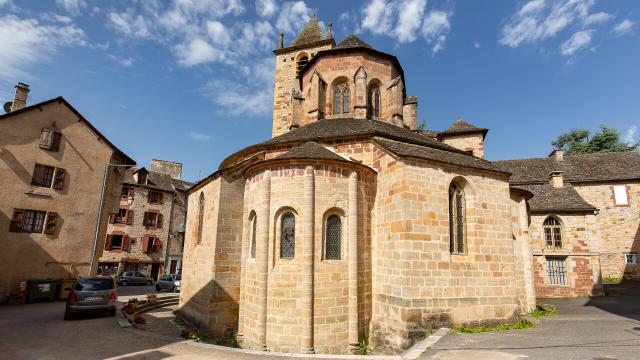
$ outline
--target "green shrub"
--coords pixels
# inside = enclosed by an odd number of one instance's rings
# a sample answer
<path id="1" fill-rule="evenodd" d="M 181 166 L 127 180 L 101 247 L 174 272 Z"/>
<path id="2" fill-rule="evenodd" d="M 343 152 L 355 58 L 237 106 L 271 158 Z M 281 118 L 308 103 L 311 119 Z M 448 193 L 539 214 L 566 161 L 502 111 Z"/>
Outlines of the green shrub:
<path id="1" fill-rule="evenodd" d="M 471 327 L 462 326 L 457 329 L 458 332 L 463 333 L 480 333 L 487 332 L 504 331 L 520 329 L 524 329 L 531 328 L 537 325 L 527 320 L 522 319 L 516 323 L 510 324 L 502 324 L 492 327 L 485 326 Z"/>

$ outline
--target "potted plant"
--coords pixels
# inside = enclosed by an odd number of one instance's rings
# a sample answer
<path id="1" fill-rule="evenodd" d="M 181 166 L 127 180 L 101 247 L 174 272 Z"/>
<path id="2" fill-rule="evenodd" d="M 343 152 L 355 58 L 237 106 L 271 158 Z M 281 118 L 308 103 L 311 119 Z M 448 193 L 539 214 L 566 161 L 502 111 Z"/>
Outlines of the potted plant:
<path id="1" fill-rule="evenodd" d="M 140 330 L 145 330 L 146 319 L 141 315 L 136 315 L 133 322 L 134 327 Z"/>
<path id="2" fill-rule="evenodd" d="M 147 295 L 147 303 L 152 304 L 157 302 L 158 300 L 158 298 L 156 294 L 151 294 Z"/>

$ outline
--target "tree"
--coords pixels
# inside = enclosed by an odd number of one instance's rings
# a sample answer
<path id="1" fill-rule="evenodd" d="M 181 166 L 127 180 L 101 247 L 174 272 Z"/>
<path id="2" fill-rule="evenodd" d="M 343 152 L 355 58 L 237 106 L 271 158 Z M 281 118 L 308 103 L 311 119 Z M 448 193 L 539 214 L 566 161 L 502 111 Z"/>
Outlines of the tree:
<path id="1" fill-rule="evenodd" d="M 599 131 L 590 139 L 591 131 L 588 129 L 573 129 L 559 136 L 556 140 L 552 142 L 552 145 L 563 150 L 567 155 L 571 155 L 593 153 L 600 153 L 637 150 L 639 145 L 638 143 L 634 144 L 622 142 L 620 139 L 620 132 L 616 129 L 607 127 L 606 125 L 601 125 Z"/>

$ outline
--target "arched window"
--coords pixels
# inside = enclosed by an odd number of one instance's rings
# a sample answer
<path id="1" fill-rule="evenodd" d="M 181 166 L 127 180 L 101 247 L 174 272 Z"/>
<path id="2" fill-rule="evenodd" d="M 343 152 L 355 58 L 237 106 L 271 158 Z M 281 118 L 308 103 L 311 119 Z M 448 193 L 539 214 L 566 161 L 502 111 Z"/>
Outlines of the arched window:
<path id="1" fill-rule="evenodd" d="M 547 248 L 562 248 L 562 232 L 561 225 L 557 218 L 553 217 L 547 217 L 543 223 L 544 234 Z"/>
<path id="2" fill-rule="evenodd" d="M 466 220 L 465 215 L 465 196 L 461 187 L 455 183 L 451 183 L 449 191 L 449 212 L 450 252 L 453 254 L 460 254 L 465 252 L 465 245 L 466 240 L 465 227 Z"/>
<path id="3" fill-rule="evenodd" d="M 255 214 L 252 215 L 250 222 L 251 227 L 250 240 L 250 257 L 255 259 L 256 255 L 256 240 L 257 220 Z"/>
<path id="4" fill-rule="evenodd" d="M 333 114 L 346 114 L 350 112 L 350 98 L 349 87 L 346 81 L 342 81 L 334 85 L 333 106 Z"/>
<path id="5" fill-rule="evenodd" d="M 287 212 L 281 216 L 281 222 L 280 247 L 280 258 L 295 258 L 295 217 L 292 212 Z"/>
<path id="6" fill-rule="evenodd" d="M 309 62 L 309 57 L 306 55 L 302 55 L 298 60 L 296 66 L 296 74 L 299 74 L 300 70 Z"/>
<path id="7" fill-rule="evenodd" d="M 325 235 L 325 259 L 332 260 L 341 260 L 341 218 L 337 215 L 332 215 L 327 218 L 326 222 Z"/>
<path id="8" fill-rule="evenodd" d="M 371 84 L 368 90 L 368 97 L 367 101 L 368 107 L 369 118 L 376 118 L 380 117 L 380 90 L 378 84 Z"/>
<path id="9" fill-rule="evenodd" d="M 197 229 L 197 244 L 200 244 L 202 240 L 203 223 L 204 217 L 205 201 L 204 199 L 204 195 L 201 191 L 199 198 L 198 222 Z"/>

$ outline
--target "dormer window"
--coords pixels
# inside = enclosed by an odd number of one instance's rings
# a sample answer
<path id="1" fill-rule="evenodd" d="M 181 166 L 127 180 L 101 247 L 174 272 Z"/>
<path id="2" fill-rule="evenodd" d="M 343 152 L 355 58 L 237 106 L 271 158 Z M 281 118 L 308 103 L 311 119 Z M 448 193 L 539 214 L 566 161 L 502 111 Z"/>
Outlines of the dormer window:
<path id="1" fill-rule="evenodd" d="M 350 111 L 350 96 L 349 87 L 346 81 L 342 81 L 334 85 L 333 104 L 333 114 L 348 114 Z"/>

